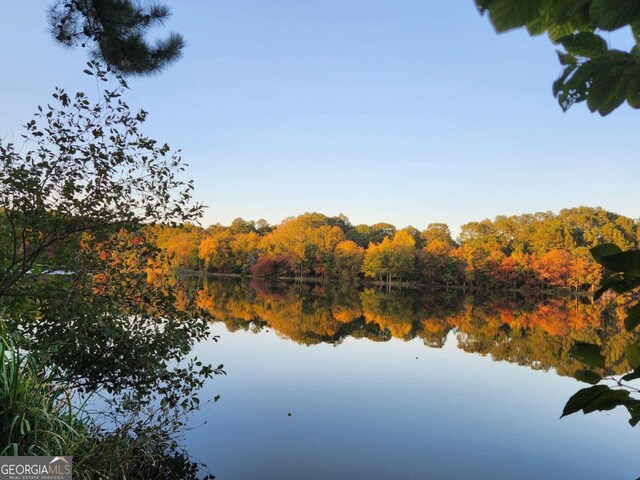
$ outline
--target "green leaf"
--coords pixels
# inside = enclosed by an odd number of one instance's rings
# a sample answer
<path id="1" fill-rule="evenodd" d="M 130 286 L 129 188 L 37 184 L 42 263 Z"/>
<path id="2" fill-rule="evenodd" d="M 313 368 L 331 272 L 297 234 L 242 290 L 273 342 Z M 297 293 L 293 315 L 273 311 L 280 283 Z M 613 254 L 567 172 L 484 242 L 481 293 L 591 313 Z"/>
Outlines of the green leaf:
<path id="1" fill-rule="evenodd" d="M 626 98 L 628 103 L 631 107 L 636 109 L 640 108 L 640 64 L 637 64 L 627 70 L 628 80 L 626 91 Z M 636 45 L 632 51 L 632 55 L 640 57 L 640 49 Z"/>
<path id="2" fill-rule="evenodd" d="M 600 298 L 607 290 L 612 289 L 617 293 L 620 294 L 626 293 L 640 286 L 640 278 L 636 277 L 624 277 L 618 274 L 606 278 L 603 282 L 601 286 L 594 294 L 594 299 L 596 300 Z"/>
<path id="3" fill-rule="evenodd" d="M 552 23 L 554 24 L 550 24 L 547 30 L 547 33 L 550 39 L 554 43 L 558 43 L 560 39 L 565 37 L 573 33 L 577 30 L 585 30 L 582 28 L 578 28 L 574 25 L 570 23 L 562 24 Z"/>
<path id="4" fill-rule="evenodd" d="M 552 89 L 553 96 L 558 98 L 558 94 L 563 90 L 566 81 L 569 76 L 576 70 L 575 59 L 574 57 L 568 54 L 562 54 L 562 52 L 558 52 L 559 59 L 562 64 L 567 65 L 562 74 L 553 84 Z M 573 60 L 573 64 L 569 63 Z"/>
<path id="5" fill-rule="evenodd" d="M 496 31 L 501 32 L 515 28 L 521 27 L 533 21 L 539 16 L 540 12 L 541 0 L 494 0 L 489 4 L 488 8 L 491 21 Z"/>
<path id="6" fill-rule="evenodd" d="M 640 378 L 640 368 L 639 368 L 637 369 L 636 369 L 632 372 L 627 374 L 622 377 L 622 380 L 626 381 L 630 381 L 635 379 Z"/>
<path id="7" fill-rule="evenodd" d="M 559 41 L 570 54 L 589 58 L 608 52 L 607 42 L 601 37 L 593 33 L 585 32 L 581 32 L 574 35 L 570 35 L 562 38 Z"/>
<path id="8" fill-rule="evenodd" d="M 622 281 L 613 285 L 612 288 L 616 293 L 621 294 L 629 292 L 640 286 L 640 277 L 629 276 L 631 277 L 623 277 Z"/>
<path id="9" fill-rule="evenodd" d="M 612 52 L 607 58 L 598 57 L 599 61 L 591 61 L 584 65 L 583 68 L 587 66 L 591 69 L 591 77 L 587 99 L 587 105 L 591 112 L 597 111 L 604 117 L 623 103 L 626 97 L 626 84 L 622 69 L 615 63 L 616 59 Z"/>
<path id="10" fill-rule="evenodd" d="M 616 94 L 611 96 L 610 98 L 600 104 L 597 109 L 598 113 L 602 116 L 606 116 L 612 112 L 625 102 L 626 98 L 623 92 L 623 88 L 618 87 L 616 90 Z"/>
<path id="11" fill-rule="evenodd" d="M 628 332 L 632 330 L 640 324 L 640 302 L 627 310 L 627 316 L 624 321 L 625 328 Z"/>
<path id="12" fill-rule="evenodd" d="M 528 32 L 531 36 L 535 36 L 540 35 L 546 32 L 550 25 L 550 18 L 545 15 L 537 15 L 533 20 L 526 23 L 526 28 Z"/>
<path id="13" fill-rule="evenodd" d="M 557 51 L 557 53 L 559 61 L 562 65 L 569 66 L 576 66 L 577 62 L 574 56 L 569 53 L 565 53 L 560 51 Z M 574 69 L 568 70 L 570 69 L 565 69 L 565 72 L 569 72 L 569 73 Z M 568 76 L 568 73 L 564 74 Z"/>
<path id="14" fill-rule="evenodd" d="M 575 359 L 593 368 L 604 368 L 605 364 L 604 359 L 601 354 L 601 350 L 598 345 L 581 342 L 577 342 L 573 344 L 572 354 Z"/>
<path id="15" fill-rule="evenodd" d="M 492 0 L 476 0 L 476 5 L 479 11 L 482 13 L 487 9 Z"/>
<path id="16" fill-rule="evenodd" d="M 590 252 L 596 262 L 600 263 L 600 258 L 604 256 L 616 254 L 623 252 L 617 245 L 610 243 L 606 243 L 597 246 L 590 249 Z"/>
<path id="17" fill-rule="evenodd" d="M 625 356 L 629 364 L 633 369 L 637 369 L 640 365 L 640 341 L 632 344 L 628 346 L 625 350 Z"/>
<path id="18" fill-rule="evenodd" d="M 636 0 L 593 0 L 590 7 L 590 17 L 597 27 L 609 31 L 614 30 L 629 24 L 636 20 L 640 14 L 640 3 Z"/>
<path id="19" fill-rule="evenodd" d="M 575 373 L 574 378 L 582 382 L 588 383 L 594 385 L 598 383 L 602 378 L 600 375 L 593 371 L 589 370 L 580 370 Z"/>
<path id="20" fill-rule="evenodd" d="M 606 391 L 611 390 L 606 385 L 596 385 L 595 386 L 586 388 L 580 390 L 569 399 L 564 408 L 560 418 L 572 414 L 581 410 L 594 398 Z"/>
<path id="21" fill-rule="evenodd" d="M 586 414 L 595 411 L 607 411 L 624 404 L 629 397 L 629 391 L 625 390 L 613 390 L 609 389 L 595 396 L 584 406 L 583 411 Z"/>
<path id="22" fill-rule="evenodd" d="M 564 24 L 571 23 L 575 30 L 586 30 L 582 25 L 587 26 L 588 22 L 588 12 L 585 12 L 585 5 L 589 3 L 589 0 L 554 0 L 553 2 L 549 2 L 549 7 L 551 10 L 554 21 L 559 24 Z"/>
<path id="23" fill-rule="evenodd" d="M 635 276 L 640 276 L 640 250 L 631 250 L 611 255 L 605 255 L 599 258 L 599 263 L 600 263 L 609 269 L 615 272 L 621 272 Z"/>
<path id="24" fill-rule="evenodd" d="M 640 400 L 629 398 L 625 403 L 625 407 L 626 407 L 631 416 L 629 422 L 631 426 L 636 426 L 640 420 Z"/>
<path id="25" fill-rule="evenodd" d="M 575 103 L 585 101 L 587 97 L 587 90 L 591 80 L 590 68 L 588 64 L 583 64 L 576 69 L 573 75 L 570 76 L 562 88 L 560 93 L 557 98 L 560 105 L 563 109 L 565 111 Z"/>
<path id="26" fill-rule="evenodd" d="M 620 275 L 616 274 L 616 275 L 608 277 L 603 280 L 601 285 L 594 293 L 594 300 L 598 300 L 607 291 L 612 288 L 614 284 L 618 284 L 624 281 L 624 280 Z"/>

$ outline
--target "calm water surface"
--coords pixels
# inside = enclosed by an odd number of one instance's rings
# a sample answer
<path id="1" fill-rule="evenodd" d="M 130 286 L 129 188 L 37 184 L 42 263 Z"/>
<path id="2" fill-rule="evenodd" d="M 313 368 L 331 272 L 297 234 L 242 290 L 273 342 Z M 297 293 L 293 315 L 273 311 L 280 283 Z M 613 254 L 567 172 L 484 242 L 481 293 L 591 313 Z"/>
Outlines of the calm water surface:
<path id="1" fill-rule="evenodd" d="M 212 280 L 199 285 L 199 302 L 220 320 L 212 325 L 213 334 L 220 336 L 219 342 L 203 342 L 194 349 L 199 357 L 217 365 L 223 362 L 228 375 L 211 381 L 203 395 L 207 399 L 219 394 L 222 398 L 191 417 L 193 429 L 186 434 L 187 449 L 220 479 L 635 479 L 640 475 L 639 432 L 628 425 L 626 412 L 620 410 L 558 419 L 566 400 L 584 385 L 570 377 L 580 367 L 567 353 L 573 340 L 591 340 L 606 335 L 612 346 L 624 335 L 619 329 L 621 307 L 577 299 L 474 298 L 455 292 L 380 291 L 373 289 L 343 291 L 315 286 L 274 285 Z M 613 373 L 628 369 L 613 349 L 607 362 Z"/>

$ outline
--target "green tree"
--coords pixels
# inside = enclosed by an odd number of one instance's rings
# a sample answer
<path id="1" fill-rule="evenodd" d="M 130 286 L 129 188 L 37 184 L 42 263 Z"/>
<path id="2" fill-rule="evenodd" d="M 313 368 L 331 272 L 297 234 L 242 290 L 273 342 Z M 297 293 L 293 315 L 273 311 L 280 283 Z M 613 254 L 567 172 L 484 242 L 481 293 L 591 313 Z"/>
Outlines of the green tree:
<path id="1" fill-rule="evenodd" d="M 415 240 L 409 231 L 403 230 L 397 232 L 391 240 L 386 236 L 380 244 L 370 244 L 366 252 L 363 265 L 363 272 L 365 276 L 389 283 L 394 280 L 398 281 L 407 279 L 411 277 L 415 270 L 415 261 L 416 257 Z"/>
<path id="2" fill-rule="evenodd" d="M 335 270 L 334 276 L 340 280 L 345 281 L 353 281 L 357 278 L 362 268 L 365 254 L 365 250 L 354 242 L 350 240 L 344 240 L 337 244 L 334 251 L 335 261 L 334 271 Z"/>
<path id="3" fill-rule="evenodd" d="M 371 278 L 375 278 L 382 283 L 389 275 L 388 255 L 386 254 L 387 246 L 390 241 L 386 238 L 379 244 L 371 243 L 367 249 L 365 255 L 362 268 L 362 271 L 365 276 Z"/>
<path id="4" fill-rule="evenodd" d="M 229 227 L 230 232 L 235 235 L 236 234 L 245 234 L 257 231 L 256 230 L 256 222 L 252 221 L 247 221 L 240 217 L 234 219 Z"/>
<path id="5" fill-rule="evenodd" d="M 0 252 L 0 295 L 5 294 L 33 268 L 74 270 L 64 250 L 71 240 L 84 232 L 107 235 L 124 226 L 138 226 L 143 222 L 172 222 L 193 220 L 199 217 L 203 206 L 191 202 L 192 183 L 179 180 L 175 174 L 185 167 L 180 157 L 166 145 L 144 135 L 140 129 L 148 114 L 144 111 L 132 112 L 121 98 L 127 84 L 121 83 L 115 89 L 103 91 L 101 102 L 93 104 L 83 92 L 72 95 L 58 88 L 53 95 L 53 106 L 39 107 L 34 119 L 27 123 L 23 137 L 26 143 L 20 149 L 12 143 L 0 143 L 0 223 L 5 231 Z M 88 73 L 107 82 L 107 72 L 95 62 L 90 62 Z"/>
<path id="6" fill-rule="evenodd" d="M 378 244 L 382 242 L 384 238 L 392 238 L 396 231 L 395 226 L 382 222 L 370 226 L 365 224 L 361 224 L 356 226 L 347 232 L 347 239 L 354 241 L 363 248 L 367 248 L 370 243 Z"/>
<path id="7" fill-rule="evenodd" d="M 250 273 L 251 269 L 256 263 L 258 261 L 259 253 L 258 247 L 260 238 L 257 232 L 250 232 L 236 235 L 231 243 L 231 247 L 235 263 L 235 268 L 237 273 L 246 274 Z"/>
<path id="8" fill-rule="evenodd" d="M 150 29 L 156 26 L 163 26 L 170 16 L 170 11 L 165 5 L 146 1 L 122 0 L 56 0 L 49 10 L 50 29 L 56 41 L 66 46 L 87 48 L 94 59 L 102 61 L 112 69 L 123 75 L 144 75 L 157 72 L 180 58 L 184 45 L 184 38 L 176 33 L 169 34 L 166 38 L 151 41 L 147 38 Z"/>
<path id="9" fill-rule="evenodd" d="M 455 247 L 455 243 L 451 236 L 450 228 L 445 223 L 430 223 L 427 227 L 421 234 L 423 244 L 426 248 L 431 244 L 436 242 L 444 246 L 452 248 Z"/>

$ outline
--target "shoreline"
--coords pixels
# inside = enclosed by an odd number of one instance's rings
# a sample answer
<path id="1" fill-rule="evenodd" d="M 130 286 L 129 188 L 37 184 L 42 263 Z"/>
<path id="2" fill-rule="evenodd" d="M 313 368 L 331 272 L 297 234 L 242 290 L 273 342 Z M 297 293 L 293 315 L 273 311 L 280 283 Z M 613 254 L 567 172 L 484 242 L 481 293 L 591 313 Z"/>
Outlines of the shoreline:
<path id="1" fill-rule="evenodd" d="M 575 296 L 586 298 L 593 297 L 593 291 L 577 291 L 567 288 L 553 288 L 545 289 L 530 287 L 488 288 L 453 285 L 429 284 L 417 282 L 383 282 L 372 280 L 357 279 L 357 282 L 343 282 L 333 279 L 325 279 L 318 277 L 292 277 L 288 276 L 278 277 L 272 277 L 249 274 L 206 272 L 194 270 L 177 270 L 177 275 L 185 277 L 207 277 L 244 279 L 248 280 L 259 279 L 270 281 L 281 281 L 310 284 L 337 285 L 348 285 L 358 287 L 401 288 L 417 290 L 435 289 L 442 290 L 456 290 L 464 292 L 497 293 L 526 294 L 543 295 L 559 297 Z"/>

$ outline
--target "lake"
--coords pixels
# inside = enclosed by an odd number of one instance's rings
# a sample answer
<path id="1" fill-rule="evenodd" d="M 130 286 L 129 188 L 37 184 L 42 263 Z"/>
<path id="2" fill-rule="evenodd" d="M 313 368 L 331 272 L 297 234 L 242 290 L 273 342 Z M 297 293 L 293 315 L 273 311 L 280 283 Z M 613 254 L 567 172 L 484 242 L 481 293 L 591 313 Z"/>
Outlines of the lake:
<path id="1" fill-rule="evenodd" d="M 619 327 L 624 309 L 613 300 L 593 303 L 585 298 L 534 298 L 515 295 L 484 297 L 457 290 L 343 289 L 312 284 L 274 284 L 226 279 L 197 280 L 198 303 L 217 318 L 210 328 L 220 340 L 199 343 L 194 350 L 198 357 L 216 365 L 222 362 L 228 375 L 209 382 L 201 397 L 222 396 L 191 417 L 191 428 L 183 438 L 189 452 L 220 479 L 570 479 L 633 479 L 639 476 L 638 431 L 630 427 L 624 409 L 559 418 L 567 398 L 586 385 L 570 377 L 581 367 L 568 353 L 573 341 L 608 341 L 607 367 L 614 374 L 629 370 L 616 346 L 629 337 Z"/>

